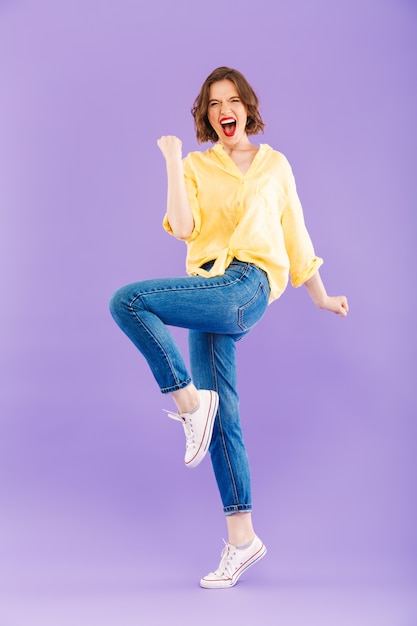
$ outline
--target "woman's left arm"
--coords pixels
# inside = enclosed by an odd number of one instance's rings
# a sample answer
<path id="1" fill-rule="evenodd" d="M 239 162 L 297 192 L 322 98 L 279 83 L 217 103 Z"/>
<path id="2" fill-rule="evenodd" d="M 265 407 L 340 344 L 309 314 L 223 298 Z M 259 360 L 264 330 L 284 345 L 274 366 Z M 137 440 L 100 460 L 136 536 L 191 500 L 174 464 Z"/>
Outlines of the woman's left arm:
<path id="1" fill-rule="evenodd" d="M 342 317 L 346 317 L 349 309 L 347 298 L 344 296 L 328 296 L 324 285 L 318 271 L 304 283 L 310 296 L 313 301 L 320 309 L 324 309 L 335 313 Z"/>

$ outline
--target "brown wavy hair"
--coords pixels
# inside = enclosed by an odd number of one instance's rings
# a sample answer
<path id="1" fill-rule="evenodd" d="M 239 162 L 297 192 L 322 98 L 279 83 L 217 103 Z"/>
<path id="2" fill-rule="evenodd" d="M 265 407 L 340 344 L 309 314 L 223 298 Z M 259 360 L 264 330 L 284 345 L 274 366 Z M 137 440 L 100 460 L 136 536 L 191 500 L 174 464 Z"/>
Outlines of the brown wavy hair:
<path id="1" fill-rule="evenodd" d="M 208 109 L 210 90 L 210 86 L 215 83 L 222 80 L 229 80 L 234 83 L 240 98 L 246 109 L 247 113 L 246 133 L 249 135 L 255 135 L 264 130 L 265 125 L 261 117 L 259 110 L 259 100 L 253 89 L 243 75 L 238 70 L 223 66 L 214 70 L 207 78 L 203 84 L 199 93 L 193 104 L 191 111 L 194 118 L 194 122 L 197 139 L 199 143 L 210 141 L 214 143 L 218 141 L 218 136 L 210 124 L 208 118 Z"/>

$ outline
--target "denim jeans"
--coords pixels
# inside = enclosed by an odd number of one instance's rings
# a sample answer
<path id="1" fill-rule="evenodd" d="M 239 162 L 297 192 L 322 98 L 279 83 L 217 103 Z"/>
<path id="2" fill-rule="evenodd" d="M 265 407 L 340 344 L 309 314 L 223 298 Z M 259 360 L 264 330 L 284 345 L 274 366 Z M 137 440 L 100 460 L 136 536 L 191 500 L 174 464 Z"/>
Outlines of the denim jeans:
<path id="1" fill-rule="evenodd" d="M 225 513 L 230 514 L 243 511 L 250 511 L 252 507 L 249 466 L 240 423 L 235 354 L 236 344 L 261 318 L 267 307 L 270 289 L 266 274 L 255 265 L 234 260 L 223 275 L 210 278 L 191 276 L 147 280 L 122 287 L 111 297 L 110 308 L 114 320 L 145 357 L 163 394 L 181 389 L 193 381 L 197 388 L 216 390 L 219 395 L 219 406 L 210 447 L 210 454 Z M 191 378 L 177 345 L 167 326 L 175 326 L 189 329 L 189 341 Z M 209 270 L 212 261 L 202 267 Z"/>

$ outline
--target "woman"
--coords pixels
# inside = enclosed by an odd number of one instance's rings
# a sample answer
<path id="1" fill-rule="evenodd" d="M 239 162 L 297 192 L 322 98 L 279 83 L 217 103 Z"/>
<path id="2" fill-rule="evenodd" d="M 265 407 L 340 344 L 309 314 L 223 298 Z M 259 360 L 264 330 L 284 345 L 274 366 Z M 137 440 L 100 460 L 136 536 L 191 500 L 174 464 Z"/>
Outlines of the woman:
<path id="1" fill-rule="evenodd" d="M 196 467 L 209 450 L 226 517 L 228 537 L 218 568 L 200 580 L 203 588 L 223 588 L 233 586 L 244 571 L 265 555 L 266 548 L 253 529 L 249 467 L 240 425 L 236 375 L 235 344 L 260 320 L 268 305 L 283 293 L 290 275 L 294 287 L 304 283 L 315 305 L 344 317 L 349 310 L 345 296 L 328 296 L 318 272 L 322 260 L 316 256 L 306 228 L 290 165 L 283 155 L 263 143 L 257 148 L 248 138 L 263 131 L 264 125 L 259 112 L 257 96 L 243 75 L 234 69 L 221 67 L 212 72 L 204 83 L 192 109 L 198 142 L 215 142 L 214 147 L 203 152 L 192 152 L 182 161 L 181 141 L 175 136 L 163 136 L 157 142 L 166 162 L 168 182 L 167 207 L 164 226 L 167 231 L 187 244 L 186 277 L 150 280 L 128 285 L 115 292 L 111 302 L 111 312 L 116 322 L 144 355 L 162 392 L 171 394 L 179 412 L 168 414 L 183 424 L 186 438 L 185 465 Z M 167 325 L 189 328 L 191 378 Z"/>

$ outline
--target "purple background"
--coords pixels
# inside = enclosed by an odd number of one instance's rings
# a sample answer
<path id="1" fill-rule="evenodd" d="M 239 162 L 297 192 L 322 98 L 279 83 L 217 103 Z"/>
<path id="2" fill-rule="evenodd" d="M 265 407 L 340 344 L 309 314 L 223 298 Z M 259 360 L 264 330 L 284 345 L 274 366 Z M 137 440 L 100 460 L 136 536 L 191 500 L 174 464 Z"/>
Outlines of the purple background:
<path id="1" fill-rule="evenodd" d="M 414 326 L 416 283 L 411 244 L 416 234 L 416 64 L 417 8 L 414 0 L 300 0 L 191 3 L 184 0 L 111 0 L 0 0 L 0 265 L 1 269 L 0 526 L 0 626 L 212 624 L 229 621 L 290 626 L 414 626 L 417 622 L 416 579 L 415 436 L 416 334 Z M 185 248 L 161 230 L 166 191 L 164 163 L 155 142 L 162 133 L 181 136 L 185 153 L 196 148 L 190 108 L 202 82 L 212 69 L 224 64 L 240 68 L 258 92 L 267 129 L 256 141 L 266 142 L 285 153 L 293 165 L 307 223 L 318 254 L 326 259 L 321 273 L 330 293 L 348 294 L 351 312 L 346 321 L 315 309 L 304 289 L 289 289 L 239 347 L 242 417 L 252 466 L 256 528 L 269 548 L 268 557 L 228 592 L 200 591 L 197 580 L 217 564 L 226 528 L 209 461 L 189 473 L 183 466 L 183 433 L 160 410 L 174 405 L 162 398 L 142 358 L 113 323 L 106 306 L 116 287 L 143 278 L 183 273 Z M 174 331 L 185 351 L 186 333 Z"/>

